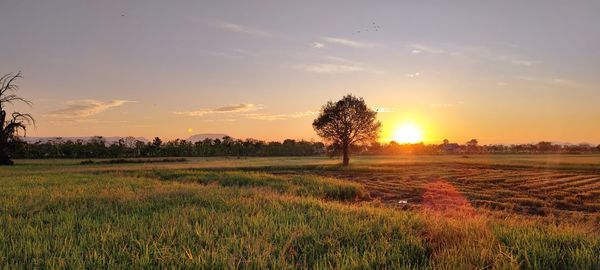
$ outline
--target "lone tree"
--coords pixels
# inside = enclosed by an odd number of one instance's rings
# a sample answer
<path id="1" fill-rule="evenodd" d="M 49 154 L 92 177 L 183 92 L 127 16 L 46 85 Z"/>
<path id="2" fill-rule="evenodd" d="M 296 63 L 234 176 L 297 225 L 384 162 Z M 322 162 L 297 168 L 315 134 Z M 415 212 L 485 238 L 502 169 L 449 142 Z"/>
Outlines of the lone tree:
<path id="1" fill-rule="evenodd" d="M 9 115 L 6 110 L 6 105 L 21 102 L 31 106 L 31 102 L 14 94 L 18 87 L 15 83 L 17 79 L 22 78 L 21 72 L 19 72 L 14 75 L 10 73 L 0 77 L 0 165 L 12 165 L 13 163 L 6 152 L 6 150 L 9 144 L 18 141 L 19 131 L 23 131 L 25 136 L 26 130 L 26 124 L 36 123 L 34 119 L 30 114 L 16 112 L 16 111 Z"/>
<path id="2" fill-rule="evenodd" d="M 326 105 L 322 107 L 318 118 L 313 121 L 313 127 L 318 135 L 333 146 L 334 151 L 341 151 L 343 155 L 343 165 L 348 166 L 351 146 L 369 143 L 375 141 L 378 137 L 381 126 L 380 122 L 376 121 L 377 112 L 369 108 L 363 99 L 349 94 L 336 102 L 329 101 Z"/>
<path id="3" fill-rule="evenodd" d="M 478 140 L 476 139 L 472 139 L 467 142 L 466 141 L 467 148 L 469 152 L 477 152 L 478 148 Z"/>

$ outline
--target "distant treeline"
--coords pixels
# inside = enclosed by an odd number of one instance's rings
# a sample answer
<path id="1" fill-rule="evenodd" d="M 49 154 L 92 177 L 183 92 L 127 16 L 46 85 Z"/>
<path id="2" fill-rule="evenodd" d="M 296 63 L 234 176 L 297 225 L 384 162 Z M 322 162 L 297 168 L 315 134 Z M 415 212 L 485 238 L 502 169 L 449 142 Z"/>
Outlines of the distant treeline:
<path id="1" fill-rule="evenodd" d="M 44 142 L 28 143 L 23 142 L 13 143 L 8 151 L 10 156 L 14 158 L 118 158 L 145 157 L 192 157 L 197 156 L 201 157 L 222 156 L 311 156 L 324 154 L 325 145 L 320 142 L 285 140 L 281 142 L 267 142 L 253 139 L 237 140 L 227 136 L 220 139 L 206 139 L 202 141 L 194 142 L 178 139 L 166 142 L 157 137 L 152 142 L 143 142 L 132 137 L 121 139 L 109 145 L 103 137 L 93 137 L 88 140 L 64 140 L 58 139 Z"/>
<path id="2" fill-rule="evenodd" d="M 446 140 L 441 144 L 425 144 L 421 143 L 413 144 L 399 144 L 393 141 L 387 144 L 382 144 L 376 143 L 366 148 L 363 152 L 369 154 L 383 155 L 404 154 L 572 154 L 595 153 L 600 153 L 600 145 L 580 144 L 559 144 L 543 141 L 536 144 L 518 144 L 504 145 L 500 144 L 490 145 L 479 145 L 476 139 L 474 139 L 464 144 L 450 143 Z"/>
<path id="3" fill-rule="evenodd" d="M 103 137 L 93 137 L 88 140 L 66 140 L 58 139 L 44 142 L 40 141 L 35 143 L 17 142 L 11 143 L 8 152 L 11 157 L 32 159 L 43 158 L 128 158 L 151 157 L 183 157 L 240 156 L 319 156 L 337 153 L 321 142 L 287 139 L 282 142 L 274 141 L 269 142 L 252 139 L 241 140 L 228 137 L 220 139 L 207 139 L 196 142 L 192 142 L 178 139 L 166 142 L 157 137 L 152 142 L 143 142 L 131 137 L 122 139 L 109 145 Z M 472 140 L 464 144 L 451 143 L 445 140 L 442 144 L 400 144 L 393 142 L 383 144 L 375 143 L 369 146 L 352 149 L 354 154 L 371 155 L 421 154 L 525 154 L 548 153 L 600 153 L 600 145 L 594 146 L 588 144 L 568 145 L 554 144 L 550 142 L 540 142 L 536 144 L 498 145 L 478 145 L 477 140 Z"/>

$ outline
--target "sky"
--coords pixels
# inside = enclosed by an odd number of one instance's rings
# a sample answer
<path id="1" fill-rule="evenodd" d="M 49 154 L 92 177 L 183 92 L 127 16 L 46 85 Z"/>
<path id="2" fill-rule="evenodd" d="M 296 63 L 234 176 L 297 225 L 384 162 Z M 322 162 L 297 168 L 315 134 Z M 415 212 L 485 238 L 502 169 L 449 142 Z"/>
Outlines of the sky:
<path id="1" fill-rule="evenodd" d="M 383 123 L 382 140 L 393 139 L 395 130 L 402 126 L 411 125 L 419 129 L 425 143 L 440 143 L 444 138 L 461 143 L 476 137 L 482 144 L 503 143 L 529 143 L 541 141 L 600 143 L 600 1 L 221 1 L 62 1 L 0 0 L 0 73 L 23 71 L 18 94 L 33 101 L 33 107 L 16 106 L 15 110 L 32 112 L 38 122 L 28 132 L 28 136 L 129 136 L 183 138 L 200 133 L 224 133 L 236 138 L 252 138 L 268 140 L 297 139 L 318 139 L 311 125 L 321 105 L 350 93 L 364 98 L 368 105 L 379 111 L 378 118 Z"/>

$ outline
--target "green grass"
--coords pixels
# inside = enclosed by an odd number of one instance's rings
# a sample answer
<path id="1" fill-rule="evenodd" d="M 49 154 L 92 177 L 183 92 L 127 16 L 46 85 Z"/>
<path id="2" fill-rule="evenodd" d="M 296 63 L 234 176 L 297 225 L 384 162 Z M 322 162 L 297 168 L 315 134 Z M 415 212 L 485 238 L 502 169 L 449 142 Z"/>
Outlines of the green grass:
<path id="1" fill-rule="evenodd" d="M 142 173 L 140 174 L 149 177 L 157 177 L 162 180 L 169 181 L 176 181 L 200 183 L 205 185 L 216 184 L 226 187 L 267 187 L 273 191 L 292 194 L 302 196 L 309 196 L 319 198 L 335 200 L 350 201 L 362 199 L 366 197 L 366 193 L 360 184 L 329 178 L 307 175 L 297 175 L 290 177 L 276 176 L 271 174 L 255 172 L 229 171 L 209 171 L 187 170 L 171 170 L 167 171 L 156 170 L 150 173 Z M 133 175 L 140 175 L 137 171 Z"/>
<path id="2" fill-rule="evenodd" d="M 392 209 L 375 201 L 371 202 L 366 188 L 355 182 L 300 173 L 309 166 L 317 166 L 322 170 L 341 170 L 326 159 L 295 159 L 278 159 L 237 160 L 221 159 L 197 160 L 182 164 L 87 165 L 79 166 L 70 161 L 47 161 L 0 169 L 0 266 L 9 269 L 125 268 L 130 269 L 166 268 L 327 269 L 595 269 L 600 269 L 600 239 L 597 223 L 588 223 L 555 217 L 531 217 L 507 213 L 490 213 L 482 209 L 467 215 L 415 210 Z M 377 171 L 382 160 L 366 157 L 352 169 Z M 271 168 L 245 171 L 238 168 L 261 166 Z M 274 170 L 272 166 L 285 166 L 283 171 Z"/>

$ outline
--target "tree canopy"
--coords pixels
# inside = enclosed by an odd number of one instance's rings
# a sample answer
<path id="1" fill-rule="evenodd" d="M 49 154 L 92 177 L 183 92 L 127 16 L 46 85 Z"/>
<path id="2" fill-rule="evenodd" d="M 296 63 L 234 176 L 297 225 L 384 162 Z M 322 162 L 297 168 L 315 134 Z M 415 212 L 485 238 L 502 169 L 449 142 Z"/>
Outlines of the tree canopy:
<path id="1" fill-rule="evenodd" d="M 343 155 L 343 165 L 349 165 L 350 148 L 356 145 L 366 144 L 377 140 L 381 127 L 381 123 L 376 120 L 377 112 L 369 108 L 362 98 L 349 94 L 336 102 L 329 101 L 322 108 L 319 115 L 313 122 L 313 127 L 318 135 L 331 145 L 334 151 L 338 152 L 341 151 Z"/>

